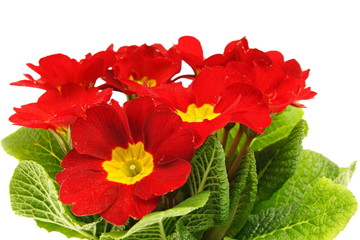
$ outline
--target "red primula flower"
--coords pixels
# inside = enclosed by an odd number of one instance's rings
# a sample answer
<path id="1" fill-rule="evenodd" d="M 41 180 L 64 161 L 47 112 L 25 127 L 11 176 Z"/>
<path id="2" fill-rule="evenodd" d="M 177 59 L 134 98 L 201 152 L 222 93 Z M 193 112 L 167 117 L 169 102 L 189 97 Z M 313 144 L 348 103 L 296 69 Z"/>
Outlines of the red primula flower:
<path id="1" fill-rule="evenodd" d="M 163 111 L 159 111 L 150 97 L 143 97 L 127 102 L 122 109 L 114 100 L 111 105 L 104 104 L 90 108 L 86 113 L 86 119 L 80 119 L 74 124 L 71 135 L 74 149 L 67 154 L 61 164 L 65 169 L 57 175 L 56 179 L 60 186 L 60 200 L 66 204 L 73 204 L 72 210 L 75 215 L 81 215 L 99 214 L 106 220 L 113 224 L 120 225 L 124 224 L 129 217 L 138 219 L 149 213 L 157 206 L 160 196 L 179 188 L 185 183 L 190 173 L 191 167 L 190 163 L 194 150 L 192 133 L 188 130 L 181 127 L 182 121 L 175 113 Z"/>
<path id="2" fill-rule="evenodd" d="M 71 83 L 87 88 L 93 87 L 97 79 L 105 73 L 112 64 L 115 59 L 115 53 L 112 48 L 112 45 L 105 51 L 99 52 L 94 55 L 88 54 L 85 59 L 80 60 L 79 62 L 74 59 L 72 59 L 65 55 L 61 54 L 55 54 L 39 59 L 39 67 L 32 64 L 27 64 L 30 68 L 40 75 L 40 78 L 36 80 L 29 74 L 24 74 L 28 79 L 12 83 L 11 85 L 33 87 L 48 90 L 55 89 L 60 90 L 62 86 Z"/>
<path id="3" fill-rule="evenodd" d="M 198 75 L 204 67 L 225 66 L 227 62 L 234 61 L 241 61 L 241 59 L 236 55 L 235 50 L 237 46 L 237 41 L 234 41 L 228 44 L 225 49 L 224 54 L 215 54 L 207 58 L 204 58 L 203 51 L 200 41 L 194 37 L 190 36 L 184 36 L 178 39 L 178 44 L 174 46 L 178 51 L 180 55 L 182 60 L 186 62 L 194 71 L 195 75 Z"/>
<path id="4" fill-rule="evenodd" d="M 306 100 L 311 99 L 318 93 L 312 91 L 310 87 L 306 87 L 306 83 L 305 82 L 309 75 L 310 70 L 302 71 L 300 64 L 295 60 L 293 59 L 285 61 L 283 56 L 280 52 L 274 51 L 270 51 L 266 53 L 271 59 L 273 64 L 280 66 L 283 72 L 283 82 L 279 86 L 277 93 L 282 95 L 282 98 L 288 100 L 285 100 L 279 104 L 277 112 L 283 107 L 280 105 L 287 101 L 290 104 L 299 107 L 304 107 L 304 105 L 298 103 L 299 100 Z M 272 96 L 270 92 L 268 95 Z M 274 89 L 270 89 L 274 92 Z M 272 98 L 273 102 L 275 102 Z"/>
<path id="5" fill-rule="evenodd" d="M 119 49 L 117 53 L 117 60 L 113 66 L 113 70 L 107 72 L 103 79 L 112 87 L 129 95 L 136 93 L 138 89 L 145 87 L 152 87 L 170 83 L 173 76 L 179 72 L 181 68 L 181 60 L 176 49 L 172 48 L 167 51 L 161 44 L 156 44 L 149 46 L 145 44 L 141 46 L 126 46 Z"/>
<path id="6" fill-rule="evenodd" d="M 55 130 L 67 129 L 69 125 L 72 125 L 77 119 L 85 116 L 85 111 L 91 106 L 104 102 L 108 102 L 112 93 L 112 89 L 107 89 L 99 92 L 98 88 L 94 87 L 87 90 L 77 85 L 71 84 L 62 86 L 61 92 L 55 89 L 48 90 L 39 98 L 37 102 L 21 106 L 21 108 L 14 108 L 16 113 L 10 117 L 10 121 L 17 125 L 33 128 L 39 128 Z"/>
<path id="7" fill-rule="evenodd" d="M 262 133 L 264 128 L 270 124 L 271 120 L 267 106 L 262 101 L 262 95 L 260 91 L 248 84 L 241 83 L 238 79 L 234 79 L 227 71 L 224 67 L 203 68 L 201 72 L 193 81 L 188 88 L 184 88 L 181 84 L 175 84 L 162 87 L 153 88 L 149 94 L 158 100 L 170 106 L 170 108 L 180 116 L 184 123 L 184 126 L 189 128 L 194 132 L 195 138 L 195 146 L 199 147 L 210 134 L 220 129 L 230 122 L 236 122 L 244 124 L 256 131 Z"/>
<path id="8" fill-rule="evenodd" d="M 238 77 L 243 79 L 245 83 L 250 84 L 257 88 L 263 93 L 265 101 L 272 112 L 280 112 L 286 108 L 289 104 L 299 107 L 305 107 L 297 102 L 300 100 L 312 99 L 316 93 L 307 88 L 305 82 L 309 74 L 309 70 L 303 71 L 297 61 L 293 59 L 286 61 L 280 52 L 273 51 L 267 52 L 263 52 L 257 49 L 250 49 L 246 38 L 231 42 L 226 46 L 223 54 L 216 54 L 204 59 L 201 44 L 196 38 L 189 36 L 180 37 L 178 44 L 174 46 L 179 52 L 182 59 L 192 67 L 196 75 L 205 67 L 224 66 L 231 65 L 227 68 L 238 72 Z"/>
<path id="9" fill-rule="evenodd" d="M 207 59 L 206 64 L 210 66 L 226 65 L 228 69 L 232 69 L 245 82 L 253 85 L 263 93 L 265 102 L 267 103 L 271 112 L 280 112 L 285 109 L 288 105 L 294 105 L 300 107 L 304 107 L 298 101 L 312 98 L 317 94 L 307 87 L 305 82 L 309 74 L 309 70 L 303 71 L 297 61 L 293 59 L 286 61 L 281 53 L 276 51 L 264 52 L 257 49 L 249 49 L 246 37 L 238 41 L 234 41 L 228 44 L 225 49 L 224 54 L 217 54 L 212 56 Z"/>

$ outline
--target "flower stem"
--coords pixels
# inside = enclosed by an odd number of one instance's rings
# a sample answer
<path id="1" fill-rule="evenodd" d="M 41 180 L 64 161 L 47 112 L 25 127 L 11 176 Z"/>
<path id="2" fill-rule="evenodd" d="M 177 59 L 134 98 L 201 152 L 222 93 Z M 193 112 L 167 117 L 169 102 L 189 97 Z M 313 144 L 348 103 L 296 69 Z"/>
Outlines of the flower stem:
<path id="1" fill-rule="evenodd" d="M 212 229 L 205 233 L 204 238 L 202 239 L 209 240 L 221 240 L 223 239 L 226 232 L 228 228 L 228 226 L 221 226 Z"/>
<path id="2" fill-rule="evenodd" d="M 137 96 L 138 98 L 137 94 L 133 93 L 135 94 L 130 95 L 126 95 L 127 101 L 130 101 L 136 98 Z"/>
<path id="3" fill-rule="evenodd" d="M 228 151 L 226 156 L 227 158 L 231 158 L 234 154 L 242 137 L 244 133 L 244 131 L 242 127 L 241 126 L 240 124 L 239 129 L 230 147 L 229 151 Z"/>
<path id="4" fill-rule="evenodd" d="M 57 131 L 51 130 L 51 131 L 53 135 L 57 141 L 60 147 L 66 155 L 72 148 L 71 134 L 70 133 L 71 131 L 70 126 L 66 129 L 61 129 L 55 130 Z"/>
<path id="5" fill-rule="evenodd" d="M 228 172 L 228 176 L 229 182 L 231 182 L 235 176 L 236 173 L 240 165 L 242 159 L 246 151 L 250 145 L 250 144 L 253 139 L 252 137 L 246 136 L 245 141 L 240 150 L 237 156 L 233 162 L 232 163 L 230 167 Z"/>
<path id="6" fill-rule="evenodd" d="M 186 74 L 187 75 L 182 75 L 175 78 L 170 81 L 172 83 L 182 78 L 193 80 L 194 79 L 196 75 Z"/>
<path id="7" fill-rule="evenodd" d="M 224 128 L 222 137 L 221 142 L 221 143 L 225 152 L 226 149 L 226 146 L 230 130 L 235 126 L 235 123 L 228 123 Z"/>

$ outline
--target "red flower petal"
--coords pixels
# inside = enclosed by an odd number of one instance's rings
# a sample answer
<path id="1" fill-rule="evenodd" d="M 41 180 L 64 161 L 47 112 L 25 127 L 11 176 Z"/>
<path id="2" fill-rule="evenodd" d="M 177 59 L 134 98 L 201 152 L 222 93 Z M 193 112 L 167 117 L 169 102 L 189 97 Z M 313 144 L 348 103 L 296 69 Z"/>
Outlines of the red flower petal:
<path id="1" fill-rule="evenodd" d="M 272 62 L 279 64 L 285 63 L 284 62 L 284 58 L 283 54 L 277 51 L 269 51 L 265 53 L 271 58 Z"/>
<path id="2" fill-rule="evenodd" d="M 73 145 L 79 153 L 89 155 L 103 159 L 111 159 L 112 148 L 121 147 L 126 148 L 129 142 L 132 142 L 131 138 L 129 135 L 129 129 L 126 129 L 127 124 L 111 105 L 101 105 L 90 108 L 86 113 L 87 117 L 86 119 L 80 119 L 73 125 L 72 136 Z M 118 110 L 122 112 L 122 109 Z"/>
<path id="3" fill-rule="evenodd" d="M 236 106 L 232 109 L 232 113 L 231 122 L 236 122 L 241 123 L 247 126 L 257 132 L 262 133 L 264 128 L 271 124 L 271 120 L 270 113 L 269 109 L 263 100 L 263 96 L 261 92 L 253 86 L 246 84 L 238 83 L 234 83 L 226 88 L 224 91 L 224 95 L 230 96 L 233 95 L 239 95 L 240 97 L 239 101 L 236 102 Z"/>
<path id="4" fill-rule="evenodd" d="M 85 116 L 85 110 L 91 106 L 99 103 L 108 101 L 112 93 L 111 89 L 109 89 L 99 92 L 97 88 L 92 88 L 87 90 L 77 85 L 71 84 L 63 85 L 61 92 L 57 90 L 53 89 L 47 91 L 39 98 L 38 102 L 25 105 L 20 108 L 15 108 L 16 113 L 9 119 L 15 124 L 32 128 L 39 128 L 56 130 L 58 128 L 66 128 L 74 123 L 79 118 Z"/>
<path id="5" fill-rule="evenodd" d="M 77 83 L 82 86 L 86 88 L 93 87 L 97 79 L 107 72 L 108 68 L 113 64 L 116 58 L 116 54 L 113 50 L 113 46 L 111 45 L 104 51 L 102 51 L 95 54 L 94 55 L 88 54 L 85 59 L 80 60 L 80 68 Z"/>
<path id="6" fill-rule="evenodd" d="M 101 216 L 109 222 L 116 225 L 121 225 L 125 224 L 127 220 L 130 216 L 136 219 L 140 219 L 141 218 L 155 209 L 159 201 L 158 197 L 147 200 L 144 200 L 139 198 L 133 194 L 134 189 L 133 185 L 129 186 L 123 185 L 119 187 L 119 192 L 121 193 L 111 206 L 107 208 L 104 212 L 101 213 Z"/>
<path id="7" fill-rule="evenodd" d="M 264 128 L 265 128 L 270 125 L 271 121 L 271 119 L 269 115 L 269 110 L 266 105 L 259 105 L 258 107 L 258 111 L 244 111 L 242 112 L 240 111 L 233 114 L 232 119 L 234 119 L 233 122 L 238 122 L 243 124 L 255 131 L 259 133 L 264 133 Z"/>
<path id="8" fill-rule="evenodd" d="M 170 112 L 155 112 L 149 116 L 144 125 L 144 139 L 145 149 L 153 155 L 155 164 L 164 163 L 178 159 L 185 159 L 189 161 L 192 159 L 194 149 L 193 144 L 193 134 L 189 130 L 181 128 L 182 122 L 179 116 L 174 113 Z"/>
<path id="9" fill-rule="evenodd" d="M 30 68 L 42 77 L 38 80 L 41 88 L 48 89 L 56 89 L 60 86 L 64 85 L 68 83 L 74 83 L 74 80 L 77 79 L 77 72 L 79 69 L 77 61 L 65 55 L 61 54 L 56 54 L 52 55 L 39 59 L 39 67 L 32 64 L 27 64 Z"/>
<path id="10" fill-rule="evenodd" d="M 191 90 L 188 88 L 183 87 L 181 83 L 174 83 L 170 84 L 164 85 L 161 86 L 149 89 L 149 90 L 146 95 L 152 97 L 162 103 L 164 103 L 168 105 L 172 108 L 174 109 L 178 109 L 184 112 L 186 112 L 188 105 L 195 102 L 195 97 Z"/>
<path id="11" fill-rule="evenodd" d="M 72 174 L 77 172 L 77 171 L 90 169 L 99 171 L 103 171 L 103 167 L 102 166 L 103 160 L 86 155 L 80 154 L 74 149 L 73 149 L 65 156 L 61 163 L 61 166 L 66 169 L 60 172 L 56 175 L 56 180 L 59 185 L 61 185 L 64 180 Z"/>
<path id="12" fill-rule="evenodd" d="M 77 171 L 65 178 L 62 182 L 59 193 L 61 201 L 66 204 L 74 204 L 72 208 L 73 213 L 80 216 L 85 215 L 96 214 L 104 211 L 114 202 L 116 198 L 118 193 L 118 189 L 117 184 L 115 184 L 106 180 L 106 173 L 103 171 L 97 171 L 89 169 Z"/>
<path id="13" fill-rule="evenodd" d="M 36 80 L 28 74 L 24 75 L 29 79 L 12 83 L 12 85 L 34 87 L 48 90 L 53 89 L 60 90 L 62 86 L 70 83 L 86 88 L 93 87 L 96 81 L 101 75 L 105 73 L 112 64 L 115 59 L 115 54 L 111 46 L 105 51 L 99 52 L 94 55 L 88 54 L 85 59 L 80 60 L 79 62 L 74 59 L 72 59 L 65 55 L 61 54 L 56 54 L 44 57 L 39 60 L 39 67 L 32 64 L 27 64 L 31 69 L 40 75 L 40 79 Z"/>
<path id="14" fill-rule="evenodd" d="M 202 122 L 185 122 L 184 121 L 183 126 L 188 128 L 191 129 L 194 135 L 194 143 L 195 149 L 199 148 L 205 141 L 209 135 L 218 130 L 222 128 L 228 123 L 230 122 L 232 114 L 222 114 L 212 120 L 208 120 L 206 119 Z"/>
<path id="15" fill-rule="evenodd" d="M 159 85 L 171 83 L 171 78 L 181 70 L 181 59 L 175 48 L 172 48 L 167 51 L 162 45 L 156 44 L 149 46 L 145 44 L 141 46 L 125 46 L 120 48 L 117 53 L 118 59 L 113 66 L 113 78 L 108 73 L 105 79 L 108 84 L 118 88 L 117 90 L 119 90 L 129 95 L 143 90 L 141 89 L 149 84 L 152 88 L 154 84 Z M 116 81 L 121 82 L 119 85 Z"/>
<path id="16" fill-rule="evenodd" d="M 191 166 L 189 162 L 184 160 L 178 160 L 165 164 L 157 165 L 152 174 L 146 177 L 136 184 L 134 191 L 134 194 L 142 199 L 146 200 L 151 199 L 155 197 L 160 196 L 179 188 L 184 185 L 187 180 L 191 170 Z"/>
<path id="17" fill-rule="evenodd" d="M 26 105 L 21 106 L 21 108 L 14 108 L 14 109 L 16 113 L 9 118 L 10 119 L 8 120 L 17 125 L 32 128 L 39 128 L 48 129 L 52 127 L 49 123 L 53 116 L 40 109 L 36 103 L 31 103 Z"/>
<path id="18" fill-rule="evenodd" d="M 142 128 L 143 130 L 145 120 L 146 120 L 150 113 L 154 112 L 155 108 L 155 104 L 153 101 L 150 97 L 142 97 L 138 98 L 135 98 L 134 100 L 126 102 L 124 105 L 124 109 L 127 116 L 128 117 L 129 125 L 134 142 L 143 141 L 143 133 Z"/>
<path id="19" fill-rule="evenodd" d="M 219 100 L 222 95 L 223 90 L 227 83 L 227 71 L 223 67 L 219 67 L 208 68 L 204 68 L 201 72 L 193 81 L 189 87 L 193 90 L 196 97 L 196 105 L 199 107 L 204 104 L 208 104 L 215 105 Z"/>
<path id="20" fill-rule="evenodd" d="M 184 36 L 180 38 L 179 37 L 178 44 L 174 47 L 180 51 L 180 54 L 183 60 L 192 67 L 195 72 L 203 66 L 204 62 L 203 52 L 201 44 L 199 40 L 191 36 Z"/>

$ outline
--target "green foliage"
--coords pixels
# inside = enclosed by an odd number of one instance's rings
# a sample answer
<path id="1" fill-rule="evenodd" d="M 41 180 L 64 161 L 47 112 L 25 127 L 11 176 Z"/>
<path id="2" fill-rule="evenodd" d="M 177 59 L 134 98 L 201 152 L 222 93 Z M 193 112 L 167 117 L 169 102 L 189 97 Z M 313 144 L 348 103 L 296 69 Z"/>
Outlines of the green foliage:
<path id="1" fill-rule="evenodd" d="M 258 180 L 258 193 L 256 202 L 259 203 L 268 199 L 294 174 L 298 159 L 302 151 L 302 147 L 301 143 L 307 132 L 307 126 L 306 122 L 302 120 L 297 124 L 288 137 L 280 141 L 265 148 L 261 151 L 256 153 Z"/>
<path id="2" fill-rule="evenodd" d="M 135 239 L 147 239 L 151 240 L 162 239 L 167 239 L 167 235 L 171 234 L 174 229 L 174 225 L 172 219 L 173 218 L 185 215 L 199 208 L 203 207 L 208 200 L 210 195 L 210 191 L 204 191 L 182 202 L 173 208 L 163 211 L 150 213 L 144 217 L 138 222 L 129 230 L 127 232 L 105 233 L 101 236 L 100 240 L 113 240 L 124 239 L 128 240 Z"/>
<path id="3" fill-rule="evenodd" d="M 292 238 L 287 238 L 284 234 L 280 235 L 283 229 L 287 230 L 286 226 L 287 227 L 290 223 L 293 216 L 296 211 L 297 207 L 296 205 L 288 205 L 277 208 L 270 208 L 260 212 L 260 213 L 255 215 L 251 215 L 243 228 L 238 236 L 235 238 L 241 240 L 264 239 L 281 239 L 283 240 Z M 274 236 L 274 233 L 278 230 L 280 236 Z"/>
<path id="4" fill-rule="evenodd" d="M 186 199 L 173 208 L 148 214 L 132 226 L 113 226 L 102 219 L 99 215 L 76 217 L 70 212 L 70 206 L 64 206 L 58 199 L 57 186 L 54 181 L 55 174 L 61 170 L 60 163 L 65 155 L 52 133 L 41 129 L 21 128 L 1 141 L 6 152 L 20 160 L 10 183 L 10 191 L 11 205 L 16 214 L 34 219 L 39 226 L 49 231 L 58 231 L 69 237 L 85 239 L 118 240 L 122 239 L 129 240 L 141 239 L 156 240 L 184 240 L 207 239 L 218 240 L 223 239 L 232 240 L 273 239 L 290 240 L 324 240 L 333 239 L 346 225 L 357 209 L 357 201 L 346 188 L 355 170 L 356 161 L 347 168 L 340 168 L 321 154 L 308 150 L 302 151 L 301 143 L 307 132 L 306 122 L 300 119 L 303 111 L 290 107 L 285 112 L 276 115 L 273 124 L 266 129 L 266 134 L 256 138 L 243 158 L 231 184 L 229 186 L 224 151 L 218 139 L 212 136 L 197 150 L 192 162 L 192 170 L 186 185 L 179 190 Z M 238 126 L 235 126 L 228 137 L 231 141 Z M 255 153 L 250 149 L 256 149 Z"/>
<path id="5" fill-rule="evenodd" d="M 247 240 L 252 239 L 292 239 L 296 240 L 309 239 L 333 239 L 346 225 L 355 212 L 357 207 L 356 201 L 349 190 L 342 186 L 336 183 L 344 180 L 348 182 L 348 177 L 352 175 L 355 164 L 353 163 L 349 168 L 339 171 L 339 167 L 321 154 L 308 150 L 304 150 L 300 156 L 296 170 L 292 177 L 276 192 L 272 196 L 269 200 L 263 202 L 254 209 L 253 213 L 249 218 L 246 224 L 237 237 L 239 239 Z"/>
<path id="6" fill-rule="evenodd" d="M 349 185 L 351 179 L 354 172 L 355 172 L 356 166 L 356 161 L 355 161 L 347 168 L 340 168 L 339 170 L 339 174 L 335 180 L 334 181 L 335 183 L 340 184 L 346 187 Z"/>
<path id="7" fill-rule="evenodd" d="M 253 152 L 249 151 L 243 158 L 242 160 L 234 181 L 230 186 L 230 215 L 227 224 L 216 228 L 211 231 L 211 239 L 223 239 L 224 236 L 232 237 L 236 235 L 241 229 L 247 220 L 253 208 L 254 203 L 256 198 L 257 190 L 257 184 L 256 163 Z"/>
<path id="8" fill-rule="evenodd" d="M 270 126 L 265 129 L 265 134 L 262 134 L 254 139 L 250 146 L 253 151 L 259 151 L 266 147 L 287 137 L 288 137 L 292 130 L 297 124 L 301 119 L 303 115 L 303 109 L 299 108 L 288 106 L 285 110 L 275 115 Z"/>
<path id="9" fill-rule="evenodd" d="M 242 161 L 237 175 L 234 182 L 231 186 L 230 197 L 230 207 L 231 217 L 232 221 L 227 231 L 227 236 L 235 236 L 241 229 L 245 223 L 253 208 L 257 194 L 257 188 L 258 182 L 256 170 L 256 162 L 253 151 L 249 151 L 244 157 Z"/>
<path id="10" fill-rule="evenodd" d="M 51 179 L 42 166 L 32 161 L 21 161 L 15 170 L 10 183 L 10 191 L 11 205 L 14 212 L 18 215 L 35 219 L 40 227 L 42 227 L 50 231 L 58 231 L 69 237 L 73 237 L 91 239 L 96 239 L 96 237 L 89 233 L 87 225 L 76 222 L 70 213 L 66 209 L 58 199 L 58 193 L 54 185 L 54 181 Z"/>
<path id="11" fill-rule="evenodd" d="M 182 222 L 179 221 L 176 225 L 176 227 L 175 232 L 168 237 L 167 240 L 196 240 L 196 239 L 182 223 Z"/>
<path id="12" fill-rule="evenodd" d="M 192 161 L 192 166 L 193 168 L 188 181 L 187 186 L 192 196 L 202 191 L 207 190 L 211 192 L 210 198 L 206 205 L 202 208 L 182 217 L 180 220 L 185 227 L 192 233 L 198 232 L 199 234 L 212 227 L 224 224 L 227 222 L 229 215 L 229 185 L 226 172 L 224 152 L 220 143 L 216 137 L 211 136 L 207 140 L 197 151 Z"/>
<path id="13" fill-rule="evenodd" d="M 310 189 L 306 191 L 301 200 L 296 203 L 286 205 L 276 208 L 269 208 L 257 214 L 250 217 L 247 223 L 237 237 L 240 240 L 265 239 L 272 240 L 276 239 L 287 240 L 324 240 L 333 239 L 346 225 L 357 209 L 357 204 L 356 200 L 350 191 L 341 185 L 333 183 L 330 179 L 323 177 Z"/>
<path id="14" fill-rule="evenodd" d="M 2 145 L 4 150 L 10 155 L 16 158 L 21 161 L 26 160 L 30 160 L 38 163 L 43 166 L 46 171 L 51 177 L 55 177 L 56 173 L 62 170 L 60 166 L 61 161 L 64 156 L 64 152 L 61 149 L 57 141 L 51 132 L 47 130 L 39 129 L 34 129 L 22 127 L 18 130 L 2 140 Z"/>
<path id="15" fill-rule="evenodd" d="M 318 153 L 308 150 L 304 150 L 300 156 L 298 165 L 294 174 L 283 186 L 283 187 L 272 196 L 269 200 L 264 202 L 258 207 L 257 206 L 257 211 L 273 207 L 280 207 L 284 205 L 289 205 L 297 202 L 302 200 L 303 196 L 307 190 L 312 188 L 314 184 L 316 184 L 321 177 L 326 177 L 331 179 L 335 179 L 339 173 L 339 169 L 337 165 L 322 155 Z"/>

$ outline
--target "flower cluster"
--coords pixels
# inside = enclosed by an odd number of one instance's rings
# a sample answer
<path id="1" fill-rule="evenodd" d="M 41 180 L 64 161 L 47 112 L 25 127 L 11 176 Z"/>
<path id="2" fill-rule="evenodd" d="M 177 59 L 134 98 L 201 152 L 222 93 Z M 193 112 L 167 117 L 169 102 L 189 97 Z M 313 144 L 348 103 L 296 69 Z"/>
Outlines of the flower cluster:
<path id="1" fill-rule="evenodd" d="M 251 138 L 263 133 L 265 128 L 269 126 L 274 115 L 281 112 L 289 105 L 304 107 L 299 101 L 313 98 L 316 94 L 305 83 L 310 70 L 303 71 L 295 59 L 285 61 L 282 53 L 275 51 L 265 52 L 249 47 L 246 38 L 230 42 L 223 52 L 204 58 L 201 43 L 195 37 L 185 36 L 179 39 L 177 44 L 168 49 L 160 44 L 136 46 L 122 46 L 116 52 L 112 46 L 93 55 L 89 54 L 79 62 L 60 53 L 40 59 L 38 66 L 28 64 L 40 77 L 36 80 L 30 75 L 25 75 L 27 79 L 13 83 L 13 85 L 40 88 L 46 92 L 35 102 L 14 109 L 16 113 L 9 118 L 14 124 L 32 128 L 50 129 L 58 139 L 66 154 L 61 163 L 64 170 L 57 174 L 56 180 L 60 187 L 60 200 L 65 204 L 72 204 L 72 212 L 78 216 L 99 214 L 110 223 L 120 225 L 125 224 L 129 217 L 139 219 L 158 207 L 162 197 L 182 187 L 186 182 L 191 171 L 191 161 L 195 150 L 199 148 L 211 134 L 223 129 L 223 145 L 226 146 L 226 131 L 235 124 L 241 124 L 240 130 Z M 238 157 L 233 157 L 233 148 L 228 151 L 227 156 L 234 161 L 228 165 L 229 181 L 238 167 Z M 111 97 L 113 91 L 119 91 L 126 95 L 128 100 L 123 105 Z M 182 70 L 182 64 L 188 64 L 194 72 L 184 74 Z M 188 86 L 183 86 L 183 78 L 191 81 Z"/>

